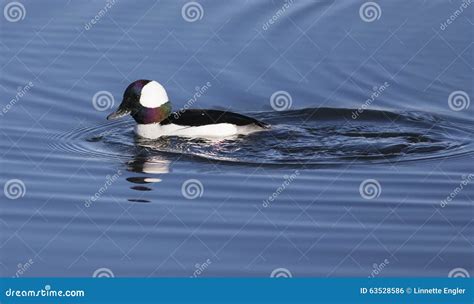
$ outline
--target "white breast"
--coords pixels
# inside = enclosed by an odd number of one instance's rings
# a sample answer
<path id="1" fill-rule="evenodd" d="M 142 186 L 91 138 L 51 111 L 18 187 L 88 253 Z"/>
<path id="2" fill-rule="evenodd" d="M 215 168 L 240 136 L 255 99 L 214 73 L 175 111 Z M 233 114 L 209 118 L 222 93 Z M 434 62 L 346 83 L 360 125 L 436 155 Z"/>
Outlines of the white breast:
<path id="1" fill-rule="evenodd" d="M 209 138 L 213 138 L 226 137 L 243 134 L 243 135 L 262 130 L 262 128 L 253 125 L 245 126 L 238 126 L 226 123 L 214 124 L 193 127 L 189 126 L 184 126 L 173 124 L 161 125 L 157 123 L 155 124 L 138 124 L 135 128 L 136 134 L 144 138 L 155 139 L 164 136 L 175 136 Z"/>

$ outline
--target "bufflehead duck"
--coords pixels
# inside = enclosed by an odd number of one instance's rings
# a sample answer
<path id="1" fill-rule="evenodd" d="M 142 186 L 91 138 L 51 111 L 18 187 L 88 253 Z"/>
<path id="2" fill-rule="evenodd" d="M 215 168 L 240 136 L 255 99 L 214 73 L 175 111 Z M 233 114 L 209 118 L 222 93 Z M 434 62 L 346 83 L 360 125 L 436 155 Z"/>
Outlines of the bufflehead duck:
<path id="1" fill-rule="evenodd" d="M 141 137 L 151 139 L 155 139 L 164 136 L 173 136 L 196 137 L 206 138 L 225 137 L 242 134 L 244 135 L 268 129 L 269 125 L 250 117 L 235 113 L 224 111 L 214 110 L 192 109 L 182 110 L 172 113 L 171 106 L 167 93 L 163 86 L 156 81 L 150 80 L 137 80 L 130 84 L 126 89 L 124 93 L 122 102 L 116 111 L 107 117 L 108 120 L 120 118 L 126 115 L 130 114 L 136 122 L 135 133 Z"/>

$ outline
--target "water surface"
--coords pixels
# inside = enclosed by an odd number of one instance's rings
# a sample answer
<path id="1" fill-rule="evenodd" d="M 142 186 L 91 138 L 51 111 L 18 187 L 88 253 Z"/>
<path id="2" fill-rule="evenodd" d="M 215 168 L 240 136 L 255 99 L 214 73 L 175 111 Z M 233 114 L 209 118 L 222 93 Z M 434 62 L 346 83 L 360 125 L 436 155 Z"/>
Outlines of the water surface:
<path id="1" fill-rule="evenodd" d="M 1 203 L 0 274 L 4 276 L 92 276 L 94 272 L 118 277 L 135 276 L 270 276 L 273 271 L 291 276 L 382 276 L 445 277 L 452 270 L 459 267 L 473 274 L 473 109 L 469 105 L 472 92 L 473 9 L 468 9 L 446 28 L 441 25 L 461 5 L 462 1 L 379 1 L 378 19 L 366 23 L 358 12 L 364 1 L 223 2 L 199 1 L 197 16 L 182 14 L 185 1 L 141 1 L 133 4 L 123 1 L 23 1 L 24 18 L 14 23 L 2 17 L 0 29 L 2 110 L 1 121 L 1 181 L 6 189 Z M 155 79 L 164 84 L 176 111 L 184 107 L 230 110 L 251 115 L 272 125 L 271 130 L 246 136 L 212 141 L 171 137 L 150 141 L 134 137 L 132 119 L 108 123 L 104 117 L 119 104 L 124 89 L 132 80 Z M 452 100 L 451 94 L 461 91 L 469 98 Z"/>

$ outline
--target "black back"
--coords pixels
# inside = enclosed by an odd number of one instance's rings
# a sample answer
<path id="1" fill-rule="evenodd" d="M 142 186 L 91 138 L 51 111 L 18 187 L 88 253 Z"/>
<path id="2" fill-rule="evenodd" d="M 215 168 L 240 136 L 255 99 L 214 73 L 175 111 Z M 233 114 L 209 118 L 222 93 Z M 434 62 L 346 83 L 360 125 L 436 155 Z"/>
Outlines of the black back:
<path id="1" fill-rule="evenodd" d="M 175 124 L 185 126 L 197 126 L 213 124 L 226 123 L 235 124 L 233 125 L 241 126 L 254 124 L 263 128 L 267 128 L 270 126 L 265 123 L 250 117 L 236 113 L 224 111 L 216 110 L 190 109 L 172 113 L 169 117 L 161 122 L 162 125 L 171 124 Z"/>

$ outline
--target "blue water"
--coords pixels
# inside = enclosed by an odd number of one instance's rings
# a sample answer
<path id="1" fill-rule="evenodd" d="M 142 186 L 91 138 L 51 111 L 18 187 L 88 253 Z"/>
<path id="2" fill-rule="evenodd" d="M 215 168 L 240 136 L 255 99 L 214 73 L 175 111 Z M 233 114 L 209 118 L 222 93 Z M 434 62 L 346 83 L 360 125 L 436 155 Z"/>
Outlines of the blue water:
<path id="1" fill-rule="evenodd" d="M 20 15 L 0 15 L 1 83 L 1 180 L 4 190 L 0 206 L 0 275 L 5 276 L 173 276 L 262 276 L 278 275 L 298 277 L 381 276 L 446 277 L 450 273 L 473 273 L 473 125 L 473 106 L 469 106 L 473 91 L 473 11 L 471 5 L 446 26 L 442 24 L 462 5 L 463 1 L 379 1 L 374 15 L 358 13 L 366 1 L 199 1 L 195 15 L 185 9 L 187 1 L 21 1 Z M 184 107 L 221 109 L 245 113 L 272 124 L 271 131 L 211 142 L 200 139 L 166 138 L 154 141 L 134 138 L 131 119 L 108 123 L 105 118 L 120 102 L 125 87 L 135 79 L 155 79 L 165 86 L 176 111 Z M 2 1 L 3 11 L 11 1 Z"/>

